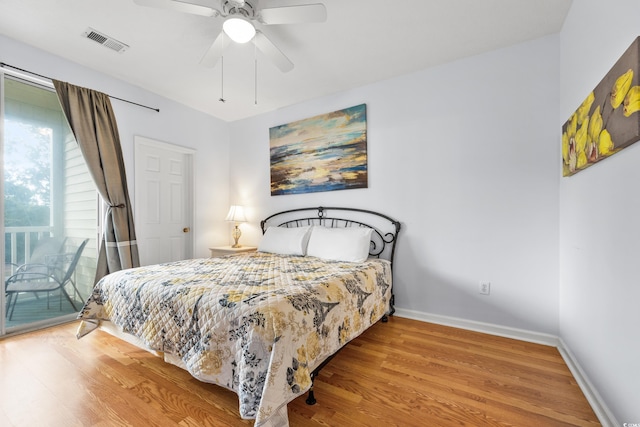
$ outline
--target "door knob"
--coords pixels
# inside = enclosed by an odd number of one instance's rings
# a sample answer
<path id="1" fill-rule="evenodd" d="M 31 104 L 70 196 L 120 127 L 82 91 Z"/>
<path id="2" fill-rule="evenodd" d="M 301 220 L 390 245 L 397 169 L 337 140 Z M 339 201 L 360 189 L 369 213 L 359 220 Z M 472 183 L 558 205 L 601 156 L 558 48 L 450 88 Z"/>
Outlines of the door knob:
<path id="1" fill-rule="evenodd" d="M 184 227 L 182 231 L 185 233 L 186 233 L 190 232 L 190 228 L 188 227 Z"/>

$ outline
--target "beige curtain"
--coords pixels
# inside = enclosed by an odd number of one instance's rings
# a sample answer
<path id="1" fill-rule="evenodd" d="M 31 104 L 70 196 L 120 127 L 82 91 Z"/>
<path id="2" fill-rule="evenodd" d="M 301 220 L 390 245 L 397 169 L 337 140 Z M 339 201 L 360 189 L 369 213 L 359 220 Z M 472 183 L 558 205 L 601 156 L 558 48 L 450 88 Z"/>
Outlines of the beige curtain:
<path id="1" fill-rule="evenodd" d="M 53 80 L 54 85 L 64 112 L 77 141 L 90 172 L 101 196 L 108 205 L 104 225 L 104 232 L 101 240 L 95 281 L 112 272 L 139 266 L 139 257 L 122 153 L 116 121 L 108 95 L 92 90 Z"/>

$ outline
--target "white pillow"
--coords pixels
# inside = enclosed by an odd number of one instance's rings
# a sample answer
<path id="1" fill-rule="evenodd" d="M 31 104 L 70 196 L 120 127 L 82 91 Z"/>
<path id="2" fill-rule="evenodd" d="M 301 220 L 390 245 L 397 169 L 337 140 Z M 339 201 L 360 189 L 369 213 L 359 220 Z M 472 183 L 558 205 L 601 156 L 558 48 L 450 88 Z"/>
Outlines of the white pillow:
<path id="1" fill-rule="evenodd" d="M 297 255 L 304 256 L 306 253 L 307 246 L 311 229 L 311 225 L 304 227 L 287 228 L 283 227 L 268 227 L 257 249 L 260 252 L 266 252 L 284 255 Z"/>
<path id="2" fill-rule="evenodd" d="M 321 258 L 329 260 L 334 260 L 350 262 L 362 262 L 368 259 L 372 229 L 367 227 L 330 228 L 319 226 L 314 226 L 311 232 L 307 249 L 307 255 Z"/>

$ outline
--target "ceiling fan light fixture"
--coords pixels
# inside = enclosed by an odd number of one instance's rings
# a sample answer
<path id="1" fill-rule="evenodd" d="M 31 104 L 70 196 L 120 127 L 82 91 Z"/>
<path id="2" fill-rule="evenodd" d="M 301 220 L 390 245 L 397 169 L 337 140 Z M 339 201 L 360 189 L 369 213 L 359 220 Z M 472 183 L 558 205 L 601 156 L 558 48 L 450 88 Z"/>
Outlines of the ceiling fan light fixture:
<path id="1" fill-rule="evenodd" d="M 256 32 L 255 28 L 252 23 L 245 19 L 236 16 L 227 18 L 223 24 L 223 30 L 234 42 L 239 43 L 247 43 L 255 36 Z"/>

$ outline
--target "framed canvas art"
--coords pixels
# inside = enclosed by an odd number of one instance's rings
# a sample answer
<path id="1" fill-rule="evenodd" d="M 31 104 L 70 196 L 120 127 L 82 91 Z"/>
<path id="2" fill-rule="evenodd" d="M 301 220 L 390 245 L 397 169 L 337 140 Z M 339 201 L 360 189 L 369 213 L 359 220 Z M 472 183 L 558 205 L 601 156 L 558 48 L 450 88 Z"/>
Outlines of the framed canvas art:
<path id="1" fill-rule="evenodd" d="M 270 157 L 271 195 L 296 194 L 362 188 L 367 188 L 367 142 L 366 105 L 362 104 L 333 112 L 270 128 Z"/>
<path id="2" fill-rule="evenodd" d="M 569 118 L 562 128 L 562 144 L 563 176 L 570 176 L 622 150 L 640 139 L 640 36 L 629 47 L 602 80 Z"/>

